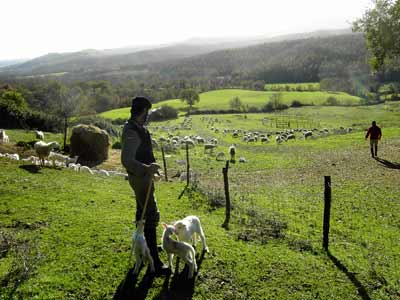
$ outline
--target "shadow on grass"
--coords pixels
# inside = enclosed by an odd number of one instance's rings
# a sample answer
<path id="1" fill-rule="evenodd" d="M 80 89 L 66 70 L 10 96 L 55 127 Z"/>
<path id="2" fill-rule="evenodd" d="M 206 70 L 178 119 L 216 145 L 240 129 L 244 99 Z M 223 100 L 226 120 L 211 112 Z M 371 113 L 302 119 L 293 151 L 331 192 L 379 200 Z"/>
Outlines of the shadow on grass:
<path id="1" fill-rule="evenodd" d="M 147 272 L 143 277 L 143 278 L 136 288 L 137 280 L 138 280 L 137 275 L 133 275 L 133 268 L 128 270 L 125 278 L 118 287 L 113 299 L 118 300 L 142 300 L 146 299 L 147 294 L 154 280 L 154 276 Z M 140 275 L 140 270 L 139 273 Z"/>
<path id="2" fill-rule="evenodd" d="M 161 290 L 157 295 L 153 297 L 153 300 L 189 300 L 193 297 L 195 281 L 195 276 L 191 279 L 187 279 L 188 273 L 188 268 L 186 265 L 182 271 L 183 272 L 177 273 L 178 269 L 176 268 L 172 279 L 170 274 L 166 276 L 162 286 Z M 118 300 L 145 300 L 154 280 L 154 275 L 147 273 L 145 274 L 139 284 L 137 284 L 138 280 L 137 276 L 133 274 L 133 268 L 128 270 L 125 278 L 118 287 L 113 299 Z M 199 270 L 205 254 L 203 251 L 198 260 L 197 265 Z"/>
<path id="3" fill-rule="evenodd" d="M 41 166 L 29 164 L 27 165 L 23 165 L 19 166 L 19 168 L 24 170 L 30 173 L 35 174 L 41 174 L 40 170 L 45 168 L 54 170 L 58 170 L 59 171 L 63 169 L 60 167 Z"/>
<path id="4" fill-rule="evenodd" d="M 392 162 L 389 161 L 378 157 L 375 157 L 375 160 L 382 164 L 386 167 L 392 169 L 399 169 L 400 171 L 400 163 Z"/>
<path id="5" fill-rule="evenodd" d="M 178 270 L 178 261 L 172 278 L 166 277 L 161 290 L 158 295 L 156 295 L 152 300 L 189 300 L 193 298 L 196 275 L 190 279 L 188 277 L 188 267 L 185 265 L 184 269 L 179 273 Z M 197 262 L 197 272 L 199 272 L 202 262 L 204 258 L 205 252 L 203 251 L 199 258 Z"/>
<path id="6" fill-rule="evenodd" d="M 347 269 L 345 265 L 334 256 L 333 256 L 329 250 L 328 249 L 327 254 L 327 255 L 339 270 L 340 270 L 346 275 L 356 288 L 357 288 L 358 294 L 363 300 L 371 300 L 371 299 L 362 283 L 356 278 L 355 274 L 351 272 Z"/>
<path id="7" fill-rule="evenodd" d="M 19 168 L 29 172 L 30 173 L 35 174 L 40 173 L 40 171 L 41 167 L 36 165 L 23 165 L 19 166 Z"/>

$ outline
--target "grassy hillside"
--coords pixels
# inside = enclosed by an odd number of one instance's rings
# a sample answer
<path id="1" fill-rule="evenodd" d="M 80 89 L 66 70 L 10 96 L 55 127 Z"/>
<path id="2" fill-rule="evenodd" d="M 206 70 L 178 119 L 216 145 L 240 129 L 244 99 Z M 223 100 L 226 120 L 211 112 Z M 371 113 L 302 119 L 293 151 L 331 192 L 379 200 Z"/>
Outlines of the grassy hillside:
<path id="1" fill-rule="evenodd" d="M 220 90 L 207 92 L 200 94 L 200 101 L 194 107 L 194 109 L 201 110 L 227 110 L 231 109 L 229 102 L 233 97 L 239 97 L 243 104 L 260 109 L 270 100 L 270 95 L 277 92 L 261 91 L 255 91 L 235 89 L 227 89 L 225 90 Z M 321 105 L 326 103 L 326 101 L 329 97 L 333 97 L 342 105 L 358 105 L 360 102 L 360 98 L 346 93 L 338 92 L 288 92 L 280 92 L 282 96 L 282 103 L 289 105 L 295 100 L 299 101 L 303 104 L 308 104 Z M 110 119 L 123 118 L 128 118 L 130 113 L 130 108 L 121 108 L 101 113 L 100 116 Z M 154 104 L 155 109 L 163 105 L 168 105 L 179 110 L 185 110 L 188 106 L 179 99 L 171 99 Z"/>
<path id="2" fill-rule="evenodd" d="M 214 155 L 206 154 L 200 145 L 190 151 L 191 167 L 196 173 L 197 183 L 178 201 L 185 184 L 175 179 L 155 184 L 162 221 L 169 222 L 190 214 L 199 215 L 211 250 L 203 259 L 199 256 L 199 272 L 193 281 L 185 280 L 183 274 L 162 278 L 149 278 L 143 270 L 136 280 L 129 274 L 134 262 L 129 262 L 130 240 L 135 204 L 128 182 L 120 178 L 108 178 L 49 168 L 40 169 L 36 174 L 22 162 L 15 162 L 0 158 L 0 284 L 0 299 L 111 299 L 114 295 L 118 299 L 358 299 L 397 299 L 400 295 L 400 267 L 398 235 L 400 215 L 400 153 L 400 106 L 397 102 L 371 107 L 319 107 L 297 108 L 297 115 L 319 116 L 321 124 L 330 128 L 330 134 L 303 140 L 297 132 L 297 139 L 278 145 L 274 142 L 249 144 L 228 134 L 224 136 L 221 130 L 240 128 L 263 132 L 276 130 L 262 125 L 260 117 L 272 118 L 271 114 L 229 115 L 193 116 L 191 129 L 176 128 L 183 119 L 153 124 L 150 128 L 155 138 L 165 135 L 169 128 L 174 135 L 198 134 L 206 138 L 216 137 L 219 141 Z M 215 160 L 215 153 L 223 151 L 233 142 L 237 144 L 237 157 L 244 156 L 248 162 L 231 164 L 229 171 L 231 198 L 233 207 L 229 231 L 220 227 L 224 219 L 222 169 L 226 162 Z M 329 256 L 321 248 L 323 206 L 323 175 L 332 175 L 332 203 L 330 249 Z M 368 126 L 373 117 L 383 127 L 383 138 L 380 145 L 379 160 L 371 160 L 363 129 Z M 166 154 L 170 179 L 182 167 L 176 162 L 185 158 L 184 150 Z M 334 133 L 334 128 L 351 126 L 358 122 L 351 133 Z M 120 168 L 116 157 L 113 163 L 107 162 L 110 168 Z M 9 131 L 10 138 L 21 131 Z M 158 162 L 162 153 L 156 150 Z M 166 262 L 166 255 L 162 251 L 161 257 Z"/>

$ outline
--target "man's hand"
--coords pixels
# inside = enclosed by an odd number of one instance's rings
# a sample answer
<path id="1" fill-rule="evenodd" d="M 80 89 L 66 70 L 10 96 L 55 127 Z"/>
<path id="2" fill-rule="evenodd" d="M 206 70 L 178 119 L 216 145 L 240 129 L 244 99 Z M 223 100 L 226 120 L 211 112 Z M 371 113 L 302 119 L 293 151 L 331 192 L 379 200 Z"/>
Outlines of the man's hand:
<path id="1" fill-rule="evenodd" d="M 159 172 L 157 171 L 162 167 L 156 163 L 151 163 L 151 164 L 147 166 L 147 173 L 151 174 L 149 175 L 153 175 Z"/>

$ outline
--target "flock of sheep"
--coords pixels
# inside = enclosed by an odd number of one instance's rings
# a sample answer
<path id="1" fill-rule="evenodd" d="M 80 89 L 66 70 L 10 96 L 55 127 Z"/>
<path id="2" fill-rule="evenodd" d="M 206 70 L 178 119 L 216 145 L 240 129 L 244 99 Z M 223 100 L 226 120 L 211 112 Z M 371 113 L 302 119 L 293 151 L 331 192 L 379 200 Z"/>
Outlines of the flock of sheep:
<path id="1" fill-rule="evenodd" d="M 83 166 L 77 162 L 78 160 L 78 156 L 72 157 L 53 151 L 55 149 L 59 149 L 60 145 L 56 142 L 51 142 L 47 143 L 43 141 L 44 137 L 44 132 L 35 130 L 36 139 L 42 139 L 36 142 L 33 147 L 37 156 L 32 155 L 26 158 L 20 158 L 19 154 L 15 153 L 3 153 L 5 154 L 0 153 L 0 158 L 2 157 L 14 160 L 16 160 L 32 164 L 32 165 L 52 167 L 62 167 L 69 168 L 77 172 L 85 172 L 91 174 L 96 174 L 104 176 L 118 176 L 126 178 L 127 174 L 117 171 L 109 171 L 101 169 L 99 170 L 92 168 L 87 167 L 89 166 Z M 9 137 L 6 135 L 5 130 L 1 129 L 0 130 L 1 143 L 9 143 Z"/>
<path id="2" fill-rule="evenodd" d="M 214 150 L 218 148 L 219 142 L 217 135 L 222 135 L 221 139 L 228 137 L 239 140 L 243 143 L 250 144 L 260 144 L 269 143 L 273 140 L 278 145 L 291 140 L 304 140 L 317 138 L 327 136 L 331 134 L 343 134 L 353 132 L 351 127 L 347 128 L 341 127 L 337 129 L 330 129 L 326 128 L 320 129 L 315 128 L 311 129 L 287 129 L 272 131 L 267 131 L 261 132 L 257 130 L 249 130 L 229 128 L 220 128 L 215 125 L 223 123 L 215 117 L 201 117 L 200 119 L 212 133 L 207 137 L 196 135 L 191 135 L 179 136 L 180 130 L 192 130 L 192 117 L 186 117 L 181 124 L 168 127 L 166 126 L 155 126 L 150 128 L 154 133 L 165 132 L 165 134 L 152 139 L 153 147 L 158 150 L 161 145 L 166 152 L 175 152 L 181 149 L 185 149 L 187 145 L 189 148 L 202 147 L 205 154 L 215 156 L 216 160 L 221 161 L 225 160 L 227 155 L 230 156 L 230 161 L 235 162 L 236 148 L 239 142 L 234 142 L 224 151 L 217 152 L 215 155 Z M 247 162 L 244 157 L 239 157 L 239 162 Z"/>

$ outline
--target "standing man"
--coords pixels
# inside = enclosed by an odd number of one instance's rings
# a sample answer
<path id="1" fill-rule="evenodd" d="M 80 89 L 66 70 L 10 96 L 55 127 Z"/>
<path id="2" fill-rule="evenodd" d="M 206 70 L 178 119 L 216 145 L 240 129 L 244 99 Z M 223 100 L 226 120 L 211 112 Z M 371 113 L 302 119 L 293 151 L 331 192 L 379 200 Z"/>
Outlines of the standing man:
<path id="1" fill-rule="evenodd" d="M 381 138 L 382 134 L 381 129 L 377 126 L 375 120 L 374 122 L 373 120 L 372 125 L 368 130 L 366 135 L 365 137 L 367 140 L 369 135 L 370 137 L 370 147 L 372 158 L 377 157 L 378 142 Z M 374 151 L 375 149 L 375 153 Z"/>
<path id="2" fill-rule="evenodd" d="M 128 174 L 129 183 L 134 191 L 136 198 L 136 221 L 140 220 L 145 202 L 146 195 L 149 187 L 151 188 L 150 194 L 147 205 L 146 211 L 144 216 L 145 220 L 144 235 L 151 254 L 153 258 L 155 267 L 156 275 L 161 275 L 166 274 L 167 268 L 164 266 L 159 257 L 157 243 L 157 228 L 160 218 L 159 212 L 154 194 L 154 185 L 153 178 L 155 173 L 158 173 L 160 166 L 155 163 L 150 134 L 144 126 L 147 120 L 152 103 L 145 97 L 136 97 L 132 100 L 131 113 L 131 117 L 124 125 L 121 142 L 122 142 L 121 160 L 122 164 L 126 169 Z"/>

